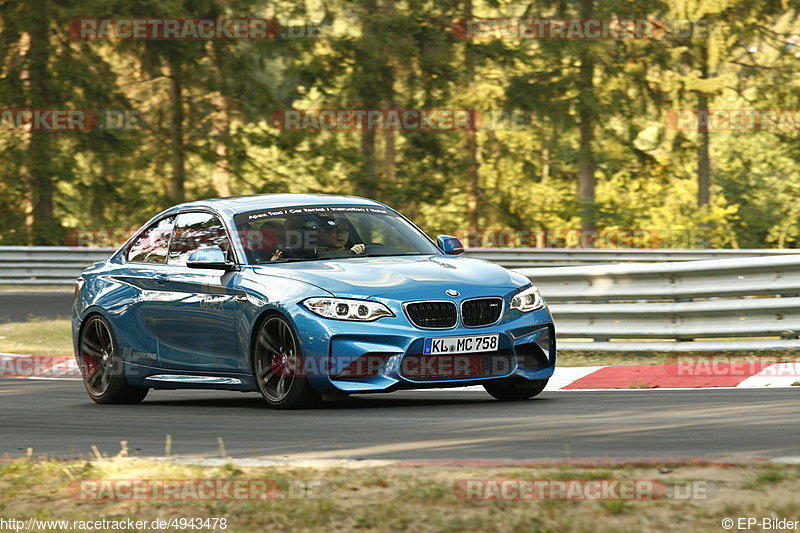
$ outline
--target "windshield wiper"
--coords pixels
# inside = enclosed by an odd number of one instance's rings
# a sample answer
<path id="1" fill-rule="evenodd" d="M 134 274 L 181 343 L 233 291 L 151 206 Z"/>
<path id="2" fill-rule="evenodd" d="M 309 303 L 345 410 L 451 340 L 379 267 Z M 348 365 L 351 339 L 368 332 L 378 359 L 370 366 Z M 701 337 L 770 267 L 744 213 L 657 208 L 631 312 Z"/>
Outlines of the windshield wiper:
<path id="1" fill-rule="evenodd" d="M 414 256 L 429 255 L 433 254 L 419 253 L 402 253 L 400 254 L 367 254 L 360 256 L 355 257 L 395 257 Z"/>
<path id="2" fill-rule="evenodd" d="M 434 254 L 422 253 L 404 253 L 402 254 L 377 254 L 349 255 L 337 257 L 327 257 L 321 258 L 317 257 L 313 258 L 283 258 L 273 261 L 264 261 L 258 260 L 253 264 L 260 265 L 281 264 L 293 262 L 329 261 L 334 260 L 359 258 L 370 257 L 398 257 L 415 256 L 432 255 Z"/>
<path id="3" fill-rule="evenodd" d="M 315 261 L 320 259 L 318 258 L 281 258 L 274 261 L 266 260 L 259 260 L 255 261 L 255 265 L 262 265 L 279 264 L 292 262 L 296 262 Z"/>

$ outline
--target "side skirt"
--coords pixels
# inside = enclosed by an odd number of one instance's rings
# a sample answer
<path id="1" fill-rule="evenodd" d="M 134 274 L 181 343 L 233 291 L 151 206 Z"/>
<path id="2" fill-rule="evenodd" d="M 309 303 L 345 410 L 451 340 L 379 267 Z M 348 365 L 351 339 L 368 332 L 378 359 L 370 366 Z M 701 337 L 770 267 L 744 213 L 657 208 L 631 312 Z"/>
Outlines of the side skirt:
<path id="1" fill-rule="evenodd" d="M 252 375 L 244 374 L 235 374 L 212 372 L 185 372 L 125 363 L 126 376 L 131 385 L 163 390 L 192 389 L 229 390 L 247 392 L 254 392 L 258 391 Z"/>

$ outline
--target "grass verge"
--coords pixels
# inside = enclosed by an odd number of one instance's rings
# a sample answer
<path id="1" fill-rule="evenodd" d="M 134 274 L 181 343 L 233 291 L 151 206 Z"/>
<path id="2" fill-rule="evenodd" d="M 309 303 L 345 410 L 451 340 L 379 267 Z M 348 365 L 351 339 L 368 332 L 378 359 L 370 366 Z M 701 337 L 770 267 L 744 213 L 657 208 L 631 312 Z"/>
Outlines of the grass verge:
<path id="1" fill-rule="evenodd" d="M 31 284 L 27 285 L 23 284 L 0 284 L 0 292 L 22 292 L 20 291 L 28 292 L 59 292 L 72 294 L 74 287 L 74 284 L 62 285 L 49 285 L 41 284 L 43 285 Z"/>
<path id="2" fill-rule="evenodd" d="M 800 503 L 795 496 L 800 487 L 800 467 L 783 465 L 708 466 L 678 465 L 605 467 L 601 470 L 571 466 L 521 467 L 409 467 L 391 466 L 351 469 L 347 468 L 237 467 L 230 464 L 220 467 L 189 466 L 142 460 L 120 459 L 89 462 L 20 459 L 0 463 L 0 516 L 24 520 L 31 517 L 46 520 L 147 520 L 181 518 L 226 518 L 228 532 L 278 530 L 282 531 L 371 532 L 397 531 L 440 532 L 604 532 L 720 531 L 722 518 L 775 517 L 796 520 L 800 515 Z M 677 496 L 645 501 L 615 500 L 576 501 L 563 499 L 510 501 L 465 501 L 454 488 L 463 479 L 562 480 L 654 480 L 668 487 L 696 487 Z M 262 500 L 101 500 L 76 498 L 74 487 L 84 481 L 123 480 L 270 480 L 287 497 Z M 299 485 L 316 489 L 303 492 L 284 490 Z"/>
<path id="3" fill-rule="evenodd" d="M 35 319 L 27 322 L 12 322 L 0 324 L 0 352 L 35 355 L 62 356 L 71 356 L 73 352 L 71 336 L 71 323 L 69 319 Z"/>

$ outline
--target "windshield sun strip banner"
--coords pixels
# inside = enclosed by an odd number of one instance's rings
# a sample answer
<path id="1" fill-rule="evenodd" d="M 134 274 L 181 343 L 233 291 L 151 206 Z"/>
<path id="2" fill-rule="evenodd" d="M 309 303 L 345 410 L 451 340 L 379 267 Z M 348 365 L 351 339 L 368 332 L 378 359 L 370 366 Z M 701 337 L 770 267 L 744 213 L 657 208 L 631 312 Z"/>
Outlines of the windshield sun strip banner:
<path id="1" fill-rule="evenodd" d="M 342 213 L 349 213 L 398 216 L 395 212 L 385 208 L 376 206 L 342 205 L 314 205 L 310 206 L 299 206 L 253 210 L 235 215 L 234 219 L 237 224 L 269 218 L 309 215 L 330 215 Z"/>

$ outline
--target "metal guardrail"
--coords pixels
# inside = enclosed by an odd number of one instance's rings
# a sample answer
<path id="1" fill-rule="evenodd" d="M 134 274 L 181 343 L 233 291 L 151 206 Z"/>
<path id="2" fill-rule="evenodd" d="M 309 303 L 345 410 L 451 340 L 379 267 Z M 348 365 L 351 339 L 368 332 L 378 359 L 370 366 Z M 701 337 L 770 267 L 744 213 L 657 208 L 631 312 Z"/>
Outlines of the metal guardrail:
<path id="1" fill-rule="evenodd" d="M 497 262 L 506 266 L 551 264 L 558 261 L 648 261 L 641 263 L 600 264 L 581 266 L 558 263 L 558 267 L 516 268 L 542 289 L 555 317 L 561 349 L 609 351 L 669 351 L 674 352 L 800 348 L 800 250 L 568 250 L 472 249 L 467 255 Z M 77 249 L 65 247 L 0 247 L 0 285 L 70 285 L 86 265 L 108 258 L 114 249 Z"/>
<path id="2" fill-rule="evenodd" d="M 466 251 L 466 256 L 487 260 L 501 265 L 507 268 L 514 268 L 598 264 L 598 263 L 691 261 L 730 258 L 740 258 L 800 254 L 800 249 L 631 249 L 575 249 L 553 248 L 471 248 Z"/>
<path id="3" fill-rule="evenodd" d="M 609 351 L 667 351 L 674 352 L 800 348 L 800 255 L 774 256 L 651 264 L 629 264 L 517 269 L 540 287 L 554 314 L 561 349 Z"/>
<path id="4" fill-rule="evenodd" d="M 95 262 L 107 259 L 116 249 L 110 248 L 100 248 L 82 249 L 67 247 L 39 247 L 17 246 L 1 246 L 0 251 L 0 285 L 71 285 L 83 269 Z"/>
<path id="5" fill-rule="evenodd" d="M 565 267 L 586 264 L 629 262 L 641 262 L 692 261 L 722 258 L 740 258 L 800 254 L 800 250 L 746 249 L 737 250 L 667 249 L 567 249 L 521 248 L 506 249 L 496 248 L 473 248 L 466 252 L 466 256 L 487 260 L 509 268 L 540 267 L 554 266 Z M 0 284 L 49 284 L 53 285 L 71 284 L 83 268 L 94 262 L 106 259 L 116 249 L 110 248 L 36 247 L 20 246 L 0 246 Z"/>

